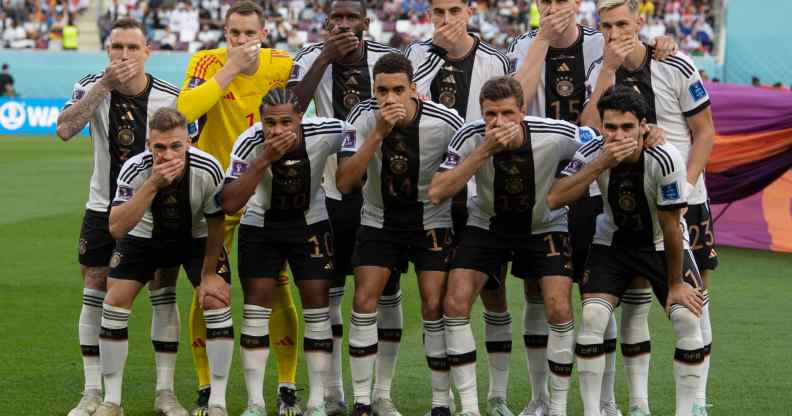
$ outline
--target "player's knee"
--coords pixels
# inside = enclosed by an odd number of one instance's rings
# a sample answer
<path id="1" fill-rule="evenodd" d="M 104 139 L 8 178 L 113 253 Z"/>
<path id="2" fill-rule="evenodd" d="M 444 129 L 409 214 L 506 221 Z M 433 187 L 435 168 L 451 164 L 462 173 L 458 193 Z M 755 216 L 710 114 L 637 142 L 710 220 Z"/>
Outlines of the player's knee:
<path id="1" fill-rule="evenodd" d="M 372 313 L 376 311 L 377 307 L 378 297 L 374 294 L 369 293 L 365 290 L 361 288 L 356 288 L 354 298 L 354 310 L 359 313 Z"/>
<path id="2" fill-rule="evenodd" d="M 107 291 L 107 278 L 109 271 L 109 267 L 95 267 L 81 266 L 81 272 L 83 276 L 84 283 L 84 287 L 90 289 L 103 291 Z"/>
<path id="3" fill-rule="evenodd" d="M 208 311 L 225 308 L 228 306 L 224 304 L 219 300 L 214 298 L 215 297 L 205 296 L 203 302 L 203 310 Z"/>
<path id="4" fill-rule="evenodd" d="M 461 296 L 459 293 L 448 292 L 445 297 L 443 304 L 443 310 L 446 316 L 455 317 L 465 317 L 469 316 L 470 310 L 469 300 L 465 296 Z"/>
<path id="5" fill-rule="evenodd" d="M 676 307 L 672 312 L 670 316 L 675 333 L 680 338 L 701 336 L 700 319 L 688 309 L 684 307 Z"/>
<path id="6" fill-rule="evenodd" d="M 434 320 L 438 319 L 442 316 L 443 312 L 443 299 L 439 296 L 430 296 L 422 298 L 422 315 L 424 319 L 430 320 Z"/>
<path id="7" fill-rule="evenodd" d="M 107 294 L 105 298 L 104 303 L 110 306 L 122 308 L 126 309 L 130 309 L 133 301 L 133 297 L 128 295 L 122 291 L 118 290 L 110 290 Z"/>
<path id="8" fill-rule="evenodd" d="M 604 334 L 608 324 L 612 310 L 603 303 L 598 301 L 583 302 L 584 303 L 581 314 L 581 331 L 584 327 L 589 332 L 597 334 Z"/>
<path id="9" fill-rule="evenodd" d="M 546 312 L 548 321 L 552 324 L 559 324 L 569 322 L 573 317 L 570 301 L 568 297 L 559 294 L 557 295 L 552 295 L 545 297 Z"/>
<path id="10" fill-rule="evenodd" d="M 504 313 L 508 311 L 508 304 L 505 292 L 505 286 L 501 285 L 496 289 L 482 291 L 480 296 L 487 311 L 497 313 Z"/>

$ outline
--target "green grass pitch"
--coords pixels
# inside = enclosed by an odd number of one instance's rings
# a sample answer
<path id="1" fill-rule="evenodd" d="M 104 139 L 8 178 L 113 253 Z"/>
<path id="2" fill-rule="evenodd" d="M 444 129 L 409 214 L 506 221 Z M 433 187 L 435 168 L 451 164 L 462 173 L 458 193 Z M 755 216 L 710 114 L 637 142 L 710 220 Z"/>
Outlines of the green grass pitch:
<path id="1" fill-rule="evenodd" d="M 84 381 L 77 337 L 77 322 L 81 301 L 81 283 L 76 259 L 78 235 L 93 161 L 90 141 L 82 137 L 65 144 L 54 137 L 0 137 L 0 164 L 2 171 L 0 194 L 4 212 L 0 220 L 0 304 L 2 308 L 0 328 L 0 415 L 65 415 L 77 401 Z M 712 278 L 712 311 L 714 335 L 709 401 L 713 404 L 711 415 L 791 415 L 792 401 L 792 315 L 787 297 L 792 286 L 792 256 L 721 247 L 721 266 Z M 395 402 L 405 416 L 422 415 L 430 403 L 429 375 L 421 344 L 421 322 L 414 274 L 403 276 L 405 328 L 393 391 Z M 153 351 L 149 340 L 150 308 L 146 294 L 139 297 L 130 320 L 130 352 L 125 374 L 124 407 L 128 416 L 153 415 L 154 372 Z M 673 415 L 674 389 L 671 361 L 674 347 L 670 324 L 656 303 L 651 312 L 653 351 L 649 393 L 654 415 Z M 511 278 L 508 289 L 515 330 L 509 392 L 509 405 L 517 414 L 530 396 L 521 337 L 521 289 L 519 281 Z M 187 407 L 194 401 L 195 381 L 187 338 L 187 326 L 182 324 L 182 341 L 177 367 L 177 394 Z M 236 416 L 244 409 L 246 396 L 237 348 L 234 359 L 228 395 L 229 413 Z M 479 347 L 479 387 L 482 407 L 486 400 L 487 376 L 480 306 L 472 314 Z M 182 320 L 186 320 L 191 292 L 185 278 L 180 280 L 178 293 Z M 270 358 L 265 397 L 270 407 L 274 405 L 275 360 Z M 627 392 L 620 360 L 617 376 L 617 398 L 622 409 L 626 410 Z M 582 414 L 577 383 L 574 376 L 570 393 L 569 415 Z M 240 325 L 241 295 L 237 280 L 234 285 L 234 323 Z M 307 386 L 307 374 L 302 360 L 297 378 L 300 387 Z M 348 284 L 344 315 L 348 317 L 352 290 Z M 347 366 L 346 385 L 348 398 L 352 393 Z"/>

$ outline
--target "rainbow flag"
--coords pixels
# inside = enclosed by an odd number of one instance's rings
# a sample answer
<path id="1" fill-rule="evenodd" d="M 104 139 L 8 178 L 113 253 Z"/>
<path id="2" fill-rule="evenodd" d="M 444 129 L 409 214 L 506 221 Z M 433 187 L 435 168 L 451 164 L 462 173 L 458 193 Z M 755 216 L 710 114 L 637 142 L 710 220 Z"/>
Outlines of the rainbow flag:
<path id="1" fill-rule="evenodd" d="M 706 85 L 711 98 L 713 115 L 716 131 L 715 146 L 707 167 L 706 180 L 715 228 L 717 244 L 723 245 L 792 253 L 792 92 L 785 90 L 775 90 L 734 85 L 710 83 Z"/>

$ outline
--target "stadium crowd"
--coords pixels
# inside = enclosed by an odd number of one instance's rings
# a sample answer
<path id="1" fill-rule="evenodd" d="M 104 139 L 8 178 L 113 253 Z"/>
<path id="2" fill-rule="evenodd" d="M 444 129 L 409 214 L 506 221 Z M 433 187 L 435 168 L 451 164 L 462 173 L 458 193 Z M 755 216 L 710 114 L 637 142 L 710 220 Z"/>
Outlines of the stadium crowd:
<path id="1" fill-rule="evenodd" d="M 2 0 L 2 6 L 0 10 L 0 48 L 23 49 L 27 48 L 46 49 L 76 49 L 76 27 L 74 23 L 75 16 L 89 7 L 90 0 Z"/>
<path id="2" fill-rule="evenodd" d="M 122 6 L 115 0 L 101 21 L 104 39 L 110 24 L 116 16 L 127 15 L 143 19 L 151 30 L 152 42 L 161 49 L 193 50 L 213 48 L 222 40 L 222 23 L 220 17 L 229 6 L 229 1 L 215 0 L 169 3 L 158 0 L 150 2 L 129 2 Z M 647 0 L 642 3 L 642 13 L 647 21 L 641 36 L 647 40 L 663 35 L 674 36 L 683 51 L 694 55 L 709 55 L 715 42 L 714 18 L 710 0 L 657 1 Z M 296 50 L 305 43 L 318 42 L 322 37 L 322 26 L 326 13 L 327 1 L 290 0 L 286 1 L 263 1 L 263 6 L 273 18 L 270 22 L 269 33 L 270 43 L 285 49 Z M 404 47 L 413 41 L 429 37 L 432 29 L 426 13 L 429 5 L 427 0 L 379 0 L 370 2 L 370 13 L 372 20 L 370 35 L 373 39 L 397 48 Z M 514 0 L 498 1 L 475 1 L 476 13 L 471 21 L 471 30 L 478 32 L 484 40 L 504 49 L 518 35 L 539 25 L 538 9 L 528 0 Z M 582 25 L 597 26 L 595 0 L 582 0 L 578 20 Z"/>

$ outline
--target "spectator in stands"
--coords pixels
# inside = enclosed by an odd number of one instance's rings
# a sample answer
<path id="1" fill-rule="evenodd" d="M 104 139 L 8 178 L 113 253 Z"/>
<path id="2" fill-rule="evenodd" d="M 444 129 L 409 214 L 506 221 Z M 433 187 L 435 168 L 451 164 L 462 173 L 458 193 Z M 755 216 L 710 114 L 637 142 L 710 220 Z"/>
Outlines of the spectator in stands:
<path id="1" fill-rule="evenodd" d="M 582 26 L 597 27 L 596 16 L 596 4 L 594 0 L 583 0 L 580 5 L 578 12 L 578 21 Z"/>
<path id="2" fill-rule="evenodd" d="M 33 48 L 36 43 L 32 40 L 27 38 L 27 34 L 24 28 L 21 26 L 15 18 L 10 25 L 3 31 L 2 40 L 5 47 L 15 49 Z"/>
<path id="3" fill-rule="evenodd" d="M 76 25 L 74 25 L 73 18 L 69 17 L 66 24 L 62 30 L 62 49 L 65 51 L 78 51 L 78 29 Z"/>
<path id="4" fill-rule="evenodd" d="M 9 74 L 9 65 L 6 63 L 2 64 L 2 69 L 0 69 L 0 96 L 15 97 L 16 93 L 14 87 L 14 81 L 13 77 Z"/>
<path id="5" fill-rule="evenodd" d="M 701 77 L 702 81 L 710 81 L 710 79 L 709 75 L 705 70 L 701 69 L 699 69 L 700 79 Z"/>
<path id="6" fill-rule="evenodd" d="M 652 0 L 645 0 L 641 3 L 639 11 L 640 15 L 646 19 L 648 19 L 654 15 L 655 11 L 655 6 Z"/>
<path id="7" fill-rule="evenodd" d="M 752 86 L 757 87 L 762 87 L 761 81 L 760 81 L 759 77 L 755 76 L 752 76 L 751 83 Z"/>

